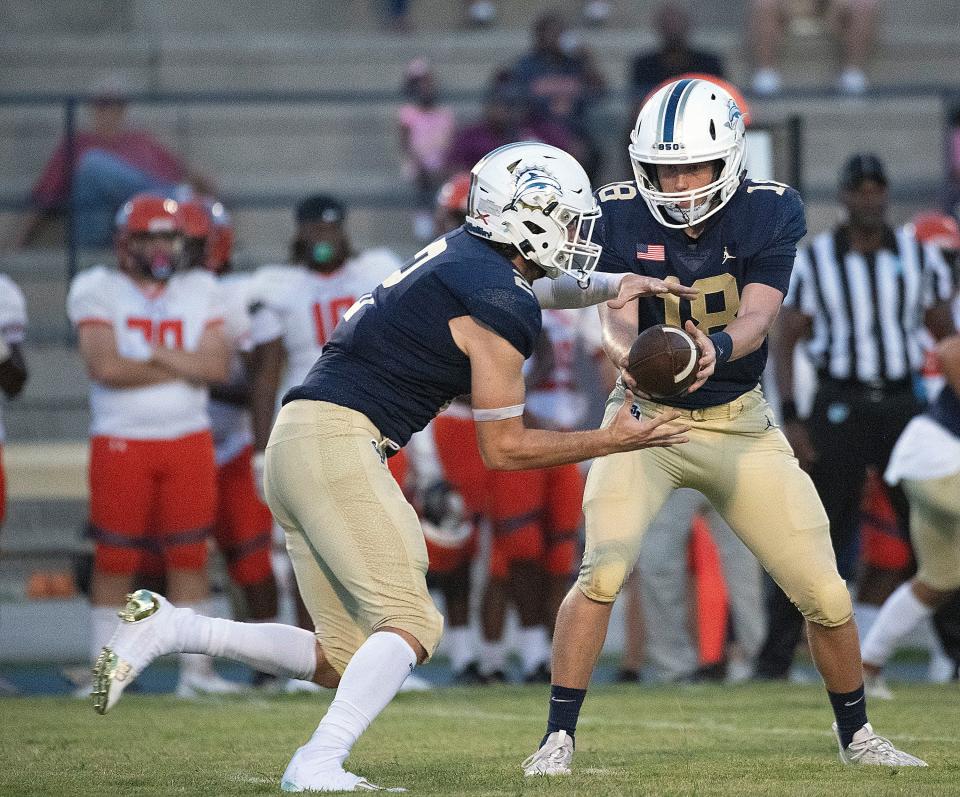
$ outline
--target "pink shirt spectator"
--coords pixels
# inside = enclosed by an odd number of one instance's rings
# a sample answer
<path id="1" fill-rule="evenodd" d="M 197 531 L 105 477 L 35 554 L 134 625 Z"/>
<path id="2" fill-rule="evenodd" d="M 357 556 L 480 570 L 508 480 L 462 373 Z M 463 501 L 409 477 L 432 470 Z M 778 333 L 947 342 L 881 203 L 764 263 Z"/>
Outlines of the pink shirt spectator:
<path id="1" fill-rule="evenodd" d="M 416 162 L 404 162 L 404 168 L 412 179 L 421 169 L 433 173 L 439 172 L 445 163 L 456 124 L 454 111 L 445 105 L 428 108 L 413 104 L 405 104 L 398 111 L 399 125 L 407 130 L 409 149 Z"/>
<path id="2" fill-rule="evenodd" d="M 75 135 L 74 163 L 78 163 L 84 153 L 92 149 L 99 149 L 114 155 L 138 169 L 144 171 L 162 181 L 173 183 L 183 181 L 186 176 L 186 168 L 183 162 L 146 131 L 126 130 L 108 138 L 93 132 L 81 132 Z M 66 142 L 62 141 L 54 152 L 33 189 L 34 202 L 42 209 L 51 209 L 64 205 L 68 199 Z"/>

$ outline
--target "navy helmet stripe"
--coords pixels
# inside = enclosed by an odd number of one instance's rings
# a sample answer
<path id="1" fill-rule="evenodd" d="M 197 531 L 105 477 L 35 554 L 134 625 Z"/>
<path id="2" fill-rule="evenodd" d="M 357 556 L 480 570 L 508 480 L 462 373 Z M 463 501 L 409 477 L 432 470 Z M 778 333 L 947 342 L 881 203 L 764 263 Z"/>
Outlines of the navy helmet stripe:
<path id="1" fill-rule="evenodd" d="M 666 105 L 666 110 L 664 118 L 662 142 L 673 142 L 677 110 L 682 95 L 687 86 L 694 81 L 691 79 L 684 79 L 677 83 L 669 96 Z"/>

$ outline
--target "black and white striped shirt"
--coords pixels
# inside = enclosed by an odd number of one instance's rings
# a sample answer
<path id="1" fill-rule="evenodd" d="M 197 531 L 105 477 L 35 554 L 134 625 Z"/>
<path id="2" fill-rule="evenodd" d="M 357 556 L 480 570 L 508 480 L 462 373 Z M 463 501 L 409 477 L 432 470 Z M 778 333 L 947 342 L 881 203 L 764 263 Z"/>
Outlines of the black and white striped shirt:
<path id="1" fill-rule="evenodd" d="M 813 318 L 813 335 L 806 343 L 807 352 L 822 376 L 838 380 L 876 384 L 904 380 L 920 369 L 923 359 L 921 338 L 924 311 L 951 297 L 953 288 L 951 271 L 940 250 L 931 245 L 920 246 L 911 224 L 894 231 L 889 229 L 883 246 L 878 252 L 866 255 L 850 250 L 848 233 L 845 227 L 822 233 L 798 251 L 788 292 L 783 304 Z"/>

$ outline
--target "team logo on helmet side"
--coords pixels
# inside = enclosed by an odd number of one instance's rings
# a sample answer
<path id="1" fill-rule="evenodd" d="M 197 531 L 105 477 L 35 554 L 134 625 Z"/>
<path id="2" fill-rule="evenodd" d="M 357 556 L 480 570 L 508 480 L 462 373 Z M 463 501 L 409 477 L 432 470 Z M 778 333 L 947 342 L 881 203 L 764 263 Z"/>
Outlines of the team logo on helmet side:
<path id="1" fill-rule="evenodd" d="M 558 195 L 562 193 L 562 187 L 558 180 L 543 166 L 532 165 L 519 172 L 516 176 L 516 187 L 510 206 L 514 207 L 519 203 L 529 208 L 539 207 L 534 202 L 538 194 L 545 192 L 553 192 Z"/>
<path id="2" fill-rule="evenodd" d="M 733 98 L 729 98 L 727 104 L 728 121 L 724 125 L 733 131 L 738 124 L 742 124 L 743 115 Z"/>

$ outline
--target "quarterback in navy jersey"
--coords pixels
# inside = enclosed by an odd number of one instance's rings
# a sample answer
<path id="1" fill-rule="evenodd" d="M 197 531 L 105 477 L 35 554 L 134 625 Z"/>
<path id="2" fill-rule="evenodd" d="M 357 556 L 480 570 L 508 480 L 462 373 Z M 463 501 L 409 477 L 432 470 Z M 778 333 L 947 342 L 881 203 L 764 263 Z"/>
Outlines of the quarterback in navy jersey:
<path id="1" fill-rule="evenodd" d="M 686 442 L 686 426 L 670 408 L 646 420 L 634 416 L 629 398 L 605 429 L 566 433 L 525 428 L 523 363 L 540 332 L 540 306 L 576 307 L 612 300 L 620 307 L 639 296 L 669 293 L 690 300 L 697 291 L 636 275 L 592 275 L 601 248 L 590 240 L 599 211 L 584 170 L 568 153 L 539 143 L 518 143 L 491 152 L 473 169 L 467 225 L 435 242 L 351 306 L 304 383 L 286 394 L 266 448 L 264 489 L 272 514 L 283 528 L 301 596 L 314 621 L 316 633 L 277 624 L 245 624 L 202 616 L 144 589 L 132 594 L 97 671 L 97 704 L 105 714 L 152 658 L 174 651 L 229 656 L 262 671 L 338 689 L 314 736 L 294 754 L 280 782 L 284 791 L 367 791 L 373 785 L 342 767 L 354 743 L 395 694 L 414 667 L 432 654 L 441 637 L 442 619 L 426 589 L 427 551 L 417 515 L 386 466 L 386 458 L 456 396 L 470 392 L 481 453 L 490 468 L 515 469 L 550 466 L 651 446 L 666 448 Z M 533 282 L 544 275 L 553 278 L 535 293 Z"/>
<path id="2" fill-rule="evenodd" d="M 671 405 L 691 426 L 685 446 L 608 455 L 593 461 L 584 493 L 586 545 L 578 580 L 561 604 L 554 633 L 551 692 L 547 728 L 538 750 L 521 764 L 526 776 L 570 774 L 577 720 L 617 595 L 636 562 L 645 530 L 676 488 L 694 488 L 705 496 L 805 616 L 812 655 L 826 686 L 836 721 L 833 726 L 843 763 L 924 767 L 922 760 L 898 750 L 867 722 L 858 636 L 849 593 L 837 570 L 825 510 L 808 475 L 801 469 L 758 385 L 766 359 L 766 337 L 786 293 L 797 242 L 805 233 L 803 206 L 797 193 L 781 183 L 746 181 L 744 169 L 745 133 L 742 111 L 727 90 L 705 79 L 680 79 L 661 88 L 640 109 L 628 150 L 636 180 L 608 185 L 596 192 L 602 211 L 596 239 L 602 243 L 601 270 L 647 275 L 698 290 L 692 299 L 674 295 L 639 297 L 638 306 L 600 307 L 604 349 L 621 370 L 621 380 L 609 399 L 604 423 L 609 423 L 634 380 L 622 368 L 637 332 L 661 322 L 685 328 L 702 351 L 701 370 L 687 395 L 659 402 L 638 397 L 633 406 L 637 417 L 649 417 Z"/>
<path id="3" fill-rule="evenodd" d="M 640 298 L 637 310 L 639 331 L 660 323 L 682 326 L 691 320 L 707 335 L 723 331 L 728 323 L 737 315 L 745 286 L 752 283 L 764 284 L 786 295 L 798 242 L 806 232 L 803 204 L 797 191 L 781 183 L 742 181 L 723 210 L 704 222 L 703 231 L 695 239 L 682 229 L 668 228 L 658 222 L 632 181 L 609 184 L 596 192 L 603 211 L 594 236 L 602 248 L 598 271 L 636 273 L 697 288 L 700 294 L 691 302 L 672 295 Z M 765 337 L 759 348 L 739 358 L 718 364 L 713 375 L 698 390 L 663 402 L 677 407 L 691 409 L 727 403 L 756 387 L 766 364 L 767 344 Z"/>

